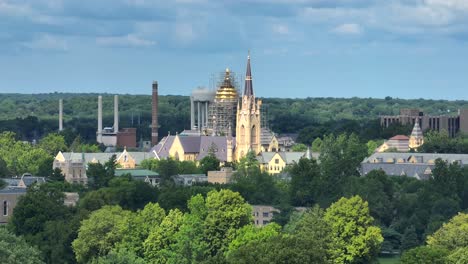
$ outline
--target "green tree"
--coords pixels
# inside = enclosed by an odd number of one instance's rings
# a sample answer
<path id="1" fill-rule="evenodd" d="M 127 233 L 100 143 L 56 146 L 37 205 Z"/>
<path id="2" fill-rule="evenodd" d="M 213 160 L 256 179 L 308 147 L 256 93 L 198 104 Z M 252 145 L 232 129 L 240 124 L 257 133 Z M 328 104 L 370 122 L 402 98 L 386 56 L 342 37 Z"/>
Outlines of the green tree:
<path id="1" fill-rule="evenodd" d="M 322 141 L 321 138 L 317 137 L 312 143 L 312 151 L 315 152 L 320 152 L 321 150 L 322 145 Z"/>
<path id="2" fill-rule="evenodd" d="M 61 135 L 57 133 L 51 133 L 46 136 L 42 138 L 39 142 L 38 146 L 44 150 L 50 155 L 55 156 L 60 151 L 64 152 L 68 150 L 66 145 L 64 136 Z"/>
<path id="3" fill-rule="evenodd" d="M 438 230 L 432 235 L 427 238 L 427 245 L 434 247 L 441 247 L 450 250 L 455 250 L 459 248 L 468 247 L 468 240 L 466 239 L 468 236 L 468 214 L 460 213 L 453 217 L 449 222 L 445 224 Z"/>
<path id="4" fill-rule="evenodd" d="M 215 171 L 219 170 L 220 165 L 220 161 L 219 160 L 216 156 L 214 152 L 209 152 L 209 154 L 200 160 L 199 167 L 202 172 L 206 175 L 208 171 Z"/>
<path id="5" fill-rule="evenodd" d="M 424 246 L 420 246 L 409 250 L 403 253 L 401 260 L 401 264 L 446 264 L 446 257 L 448 254 L 448 250 L 441 248 Z"/>
<path id="6" fill-rule="evenodd" d="M 43 184 L 41 185 L 36 185 L 28 189 L 28 192 L 24 195 L 20 197 L 9 223 L 9 226 L 16 235 L 24 235 L 27 241 L 34 241 L 34 236 L 39 233 L 44 231 L 45 225 L 48 221 L 67 219 L 70 215 L 70 209 L 64 205 L 64 195 L 61 189 L 56 186 L 49 184 Z"/>
<path id="7" fill-rule="evenodd" d="M 259 163 L 254 152 L 253 151 L 249 151 L 246 155 L 246 156 L 241 158 L 238 164 L 237 169 L 237 175 L 234 176 L 234 179 L 236 176 L 243 177 L 258 174 L 260 170 Z"/>
<path id="8" fill-rule="evenodd" d="M 417 235 L 416 230 L 414 226 L 410 226 L 408 227 L 407 227 L 402 237 L 401 244 L 401 250 L 404 251 L 418 246 L 419 244 L 420 246 L 419 240 Z"/>
<path id="9" fill-rule="evenodd" d="M 123 248 L 135 253 L 138 257 L 143 257 L 143 244 L 148 237 L 152 230 L 158 227 L 164 219 L 166 215 L 164 210 L 156 203 L 148 203 L 143 209 L 138 211 L 130 217 L 129 222 L 129 231 L 125 235 L 121 242 L 118 246 L 118 248 Z"/>
<path id="10" fill-rule="evenodd" d="M 0 178 L 7 177 L 9 176 L 9 172 L 7 164 L 3 158 L 1 156 L 0 158 Z"/>
<path id="11" fill-rule="evenodd" d="M 209 255 L 214 256 L 227 250 L 230 243 L 235 237 L 235 231 L 248 224 L 251 223 L 251 207 L 244 200 L 240 194 L 229 190 L 222 190 L 218 191 L 212 191 L 208 193 L 206 200 L 207 215 L 205 221 L 205 225 L 204 236 L 208 244 L 208 249 Z"/>
<path id="12" fill-rule="evenodd" d="M 335 263 L 367 263 L 373 261 L 379 252 L 380 246 L 383 241 L 380 228 L 372 225 L 373 219 L 369 214 L 368 203 L 364 201 L 358 196 L 348 198 L 342 198 L 333 204 L 327 209 L 324 217 L 326 222 L 330 225 L 333 235 L 331 253 Z"/>
<path id="13" fill-rule="evenodd" d="M 320 169 L 315 159 L 310 160 L 306 158 L 301 158 L 298 163 L 293 164 L 289 170 L 290 175 L 291 173 L 290 191 L 291 201 L 293 205 L 298 206 L 309 206 L 315 203 L 318 191 L 317 186 L 321 176 L 320 173 Z"/>
<path id="14" fill-rule="evenodd" d="M 297 143 L 292 146 L 291 151 L 298 152 L 303 152 L 307 151 L 307 147 L 306 145 L 301 143 Z"/>
<path id="15" fill-rule="evenodd" d="M 123 210 L 120 206 L 104 206 L 104 207 L 92 213 L 91 214 L 88 219 L 84 220 L 79 228 L 78 237 L 73 241 L 72 246 L 75 253 L 76 259 L 80 263 L 87 263 L 95 258 L 106 255 L 122 240 L 129 230 L 129 220 L 132 212 Z"/>
<path id="16" fill-rule="evenodd" d="M 52 175 L 48 178 L 52 181 L 64 182 L 65 178 L 60 168 L 55 168 L 52 173 Z"/>
<path id="17" fill-rule="evenodd" d="M 379 143 L 375 142 L 377 141 L 371 140 L 369 141 L 368 141 L 366 145 L 368 149 L 368 154 L 369 156 L 373 154 L 379 146 Z"/>
<path id="18" fill-rule="evenodd" d="M 41 258 L 41 252 L 34 247 L 30 246 L 23 238 L 17 237 L 13 234 L 9 233 L 6 228 L 0 228 L 0 259 L 2 263 L 13 264 L 39 264 L 44 263 Z"/>
<path id="19" fill-rule="evenodd" d="M 122 250 L 113 250 L 106 255 L 93 260 L 90 264 L 145 264 L 146 262 L 141 258 L 136 255 L 133 251 L 121 249 Z"/>
<path id="20" fill-rule="evenodd" d="M 116 161 L 116 155 L 112 155 L 104 164 L 98 163 L 89 163 L 87 170 L 87 176 L 90 181 L 89 184 L 91 188 L 97 189 L 109 186 L 109 182 L 115 177 Z"/>
<path id="21" fill-rule="evenodd" d="M 459 248 L 448 255 L 446 259 L 446 264 L 461 264 L 468 263 L 468 247 L 462 247 L 464 248 Z"/>
<path id="22" fill-rule="evenodd" d="M 225 254 L 229 259 L 229 254 L 238 249 L 248 244 L 255 244 L 257 245 L 265 242 L 271 238 L 280 235 L 281 227 L 275 223 L 271 223 L 261 228 L 256 228 L 253 224 L 244 226 L 237 231 L 236 238 L 232 241 L 230 243 L 228 247 L 228 251 L 225 252 Z"/>
<path id="23" fill-rule="evenodd" d="M 167 263 L 169 258 L 174 258 L 174 255 L 177 254 L 173 249 L 177 241 L 176 238 L 176 234 L 179 230 L 182 224 L 183 218 L 183 213 L 176 209 L 169 211 L 168 215 L 162 221 L 160 225 L 152 230 L 144 243 L 144 250 L 145 260 L 146 260 L 152 263 Z"/>

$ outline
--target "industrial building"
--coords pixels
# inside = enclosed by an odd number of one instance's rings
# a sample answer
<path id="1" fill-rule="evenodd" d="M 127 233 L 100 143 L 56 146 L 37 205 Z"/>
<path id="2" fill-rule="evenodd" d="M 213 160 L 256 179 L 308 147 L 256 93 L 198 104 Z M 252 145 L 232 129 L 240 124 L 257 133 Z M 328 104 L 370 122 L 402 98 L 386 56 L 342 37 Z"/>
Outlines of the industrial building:
<path id="1" fill-rule="evenodd" d="M 380 122 L 382 127 L 388 127 L 393 124 L 398 123 L 396 124 L 409 125 L 414 126 L 417 120 L 422 131 L 430 130 L 439 131 L 446 130 L 451 137 L 455 136 L 459 133 L 468 134 L 468 109 L 460 109 L 457 115 L 452 116 L 446 115 L 441 115 L 435 116 L 425 115 L 424 112 L 417 109 L 401 109 L 399 115 L 392 116 L 388 115 L 384 115 L 380 116 Z"/>

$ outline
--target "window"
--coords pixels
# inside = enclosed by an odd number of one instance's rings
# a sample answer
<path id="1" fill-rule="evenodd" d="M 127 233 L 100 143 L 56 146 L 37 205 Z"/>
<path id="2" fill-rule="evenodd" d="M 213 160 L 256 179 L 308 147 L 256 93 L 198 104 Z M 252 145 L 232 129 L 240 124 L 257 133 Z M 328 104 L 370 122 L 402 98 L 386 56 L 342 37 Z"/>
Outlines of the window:
<path id="1" fill-rule="evenodd" d="M 3 201 L 3 216 L 7 216 L 8 214 L 8 201 L 4 200 L 6 201 Z"/>
<path id="2" fill-rule="evenodd" d="M 279 164 L 279 159 L 275 159 L 275 164 Z"/>
<path id="3" fill-rule="evenodd" d="M 269 217 L 269 212 L 263 212 L 263 217 Z"/>
<path id="4" fill-rule="evenodd" d="M 269 224 L 270 221 L 264 220 L 263 223 L 263 225 L 265 225 Z"/>

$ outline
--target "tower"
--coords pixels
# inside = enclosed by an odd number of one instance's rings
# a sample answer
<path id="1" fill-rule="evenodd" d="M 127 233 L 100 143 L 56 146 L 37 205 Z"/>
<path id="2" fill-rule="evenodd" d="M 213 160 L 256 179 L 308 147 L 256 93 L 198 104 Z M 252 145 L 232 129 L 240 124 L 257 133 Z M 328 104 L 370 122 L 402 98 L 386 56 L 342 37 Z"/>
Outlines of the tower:
<path id="1" fill-rule="evenodd" d="M 417 118 L 411 134 L 409 141 L 409 148 L 414 149 L 416 149 L 422 145 L 423 145 L 424 141 L 423 134 L 421 128 L 420 128 L 418 119 Z"/>
<path id="2" fill-rule="evenodd" d="M 262 104 L 261 100 L 256 100 L 253 90 L 251 69 L 250 62 L 250 54 L 249 52 L 247 63 L 244 92 L 240 103 L 238 103 L 236 119 L 236 156 L 237 162 L 250 151 L 253 151 L 256 155 L 260 153 L 261 147 L 260 141 L 261 121 L 260 109 Z"/>
<path id="3" fill-rule="evenodd" d="M 157 81 L 154 81 L 152 85 L 152 123 L 151 127 L 152 129 L 151 136 L 151 140 L 152 146 L 155 146 L 158 142 L 158 85 Z"/>

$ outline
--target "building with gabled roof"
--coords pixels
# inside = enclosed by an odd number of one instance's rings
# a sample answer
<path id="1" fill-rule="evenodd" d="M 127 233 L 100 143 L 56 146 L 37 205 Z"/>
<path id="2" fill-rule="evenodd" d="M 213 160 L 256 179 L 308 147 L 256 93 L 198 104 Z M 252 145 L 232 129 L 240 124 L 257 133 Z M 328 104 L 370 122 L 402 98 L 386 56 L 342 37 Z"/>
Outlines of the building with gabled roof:
<path id="1" fill-rule="evenodd" d="M 79 183 L 86 184 L 87 180 L 86 171 L 88 163 L 99 163 L 103 164 L 109 160 L 114 154 L 116 157 L 116 162 L 122 169 L 133 169 L 145 159 L 156 158 L 153 152 L 129 152 L 125 149 L 121 152 L 99 153 L 89 153 L 59 152 L 56 156 L 53 163 L 53 169 L 57 168 L 61 169 L 62 173 L 65 177 L 65 180 L 72 183 Z"/>
<path id="2" fill-rule="evenodd" d="M 427 179 L 432 176 L 432 171 L 435 166 L 435 160 L 440 159 L 449 163 L 456 163 L 462 166 L 468 165 L 468 154 L 444 154 L 422 153 L 404 153 L 389 152 L 385 153 L 375 153 L 361 162 L 361 170 L 360 168 L 361 175 L 365 175 L 374 170 L 383 170 L 388 175 L 414 177 L 418 179 Z"/>
<path id="3" fill-rule="evenodd" d="M 320 154 L 316 152 L 310 152 L 309 150 L 305 152 L 262 152 L 256 157 L 260 165 L 261 170 L 269 173 L 270 174 L 279 174 L 288 166 L 298 162 L 302 158 L 311 158 L 318 159 Z"/>

